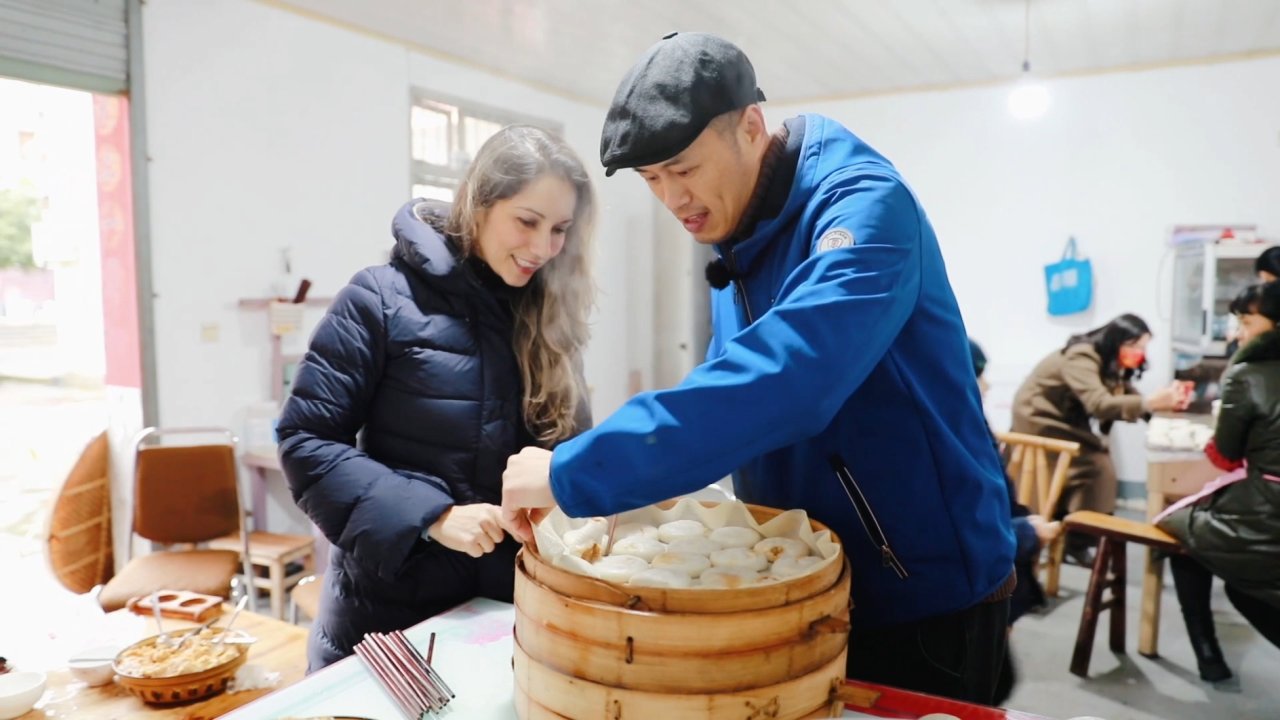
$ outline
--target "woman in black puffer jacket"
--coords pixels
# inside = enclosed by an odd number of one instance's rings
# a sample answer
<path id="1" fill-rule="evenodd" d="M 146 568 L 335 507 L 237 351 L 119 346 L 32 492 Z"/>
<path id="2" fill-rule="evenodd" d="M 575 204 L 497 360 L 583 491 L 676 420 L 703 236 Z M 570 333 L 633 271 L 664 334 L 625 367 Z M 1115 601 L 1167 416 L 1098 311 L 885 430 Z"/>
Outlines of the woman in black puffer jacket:
<path id="1" fill-rule="evenodd" d="M 454 205 L 420 200 L 407 204 L 392 221 L 395 243 L 390 264 L 361 270 L 337 296 L 313 337 L 279 421 L 280 457 L 295 501 L 334 545 L 309 646 L 310 671 L 349 655 L 365 633 L 402 629 L 476 596 L 511 601 L 517 543 L 505 534 L 500 511 L 502 473 L 509 457 L 528 445 L 550 448 L 591 425 L 580 365 L 593 289 L 587 264 L 594 195 L 581 162 L 561 140 L 538 128 L 519 126 L 505 128 L 484 144 L 460 186 Z"/>
<path id="2" fill-rule="evenodd" d="M 1205 452 L 1217 467 L 1232 472 L 1208 484 L 1201 492 L 1179 502 L 1155 519 L 1159 526 L 1179 539 L 1187 553 L 1170 558 L 1175 588 L 1202 679 L 1215 683 L 1232 677 L 1217 641 L 1210 605 L 1211 582 L 1215 575 L 1224 579 L 1227 597 L 1248 622 L 1273 644 L 1280 648 L 1280 328 L 1280 282 L 1247 287 L 1233 302 L 1230 310 L 1240 318 L 1240 346 L 1223 377 L 1222 403 L 1213 438 Z"/>

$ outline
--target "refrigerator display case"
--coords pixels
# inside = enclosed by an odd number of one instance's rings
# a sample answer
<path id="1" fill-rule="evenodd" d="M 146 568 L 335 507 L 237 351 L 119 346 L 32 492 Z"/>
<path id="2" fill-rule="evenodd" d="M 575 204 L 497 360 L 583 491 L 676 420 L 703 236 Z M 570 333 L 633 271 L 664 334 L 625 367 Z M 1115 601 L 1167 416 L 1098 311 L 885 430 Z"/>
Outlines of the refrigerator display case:
<path id="1" fill-rule="evenodd" d="M 1194 240 L 1176 245 L 1173 266 L 1172 343 L 1174 351 L 1187 355 L 1215 358 L 1225 357 L 1234 327 L 1234 320 L 1229 310 L 1230 303 L 1242 289 L 1257 282 L 1254 266 L 1255 260 L 1269 245 L 1265 243 L 1249 243 Z"/>

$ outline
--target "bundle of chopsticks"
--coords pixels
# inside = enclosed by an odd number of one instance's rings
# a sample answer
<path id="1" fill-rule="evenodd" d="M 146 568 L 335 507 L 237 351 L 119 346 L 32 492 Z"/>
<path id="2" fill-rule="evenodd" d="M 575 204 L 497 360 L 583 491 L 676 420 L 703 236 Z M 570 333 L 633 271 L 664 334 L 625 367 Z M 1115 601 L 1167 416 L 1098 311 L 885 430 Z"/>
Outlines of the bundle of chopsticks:
<path id="1" fill-rule="evenodd" d="M 424 720 L 443 709 L 455 695 L 431 665 L 434 648 L 435 634 L 431 634 L 428 654 L 425 659 L 400 630 L 388 634 L 370 633 L 353 648 L 382 686 L 395 701 L 406 717 L 412 720 Z"/>

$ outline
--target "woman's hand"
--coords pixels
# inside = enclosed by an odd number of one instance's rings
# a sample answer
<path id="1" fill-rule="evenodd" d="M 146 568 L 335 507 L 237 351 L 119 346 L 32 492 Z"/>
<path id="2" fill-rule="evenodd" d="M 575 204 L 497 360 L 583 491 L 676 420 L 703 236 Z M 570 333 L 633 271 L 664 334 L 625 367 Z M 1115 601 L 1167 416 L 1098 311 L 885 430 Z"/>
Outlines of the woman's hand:
<path id="1" fill-rule="evenodd" d="M 1149 395 L 1144 400 L 1144 404 L 1147 410 L 1153 412 L 1168 412 L 1183 408 L 1183 388 L 1176 382 Z"/>
<path id="2" fill-rule="evenodd" d="M 448 548 L 477 558 L 494 550 L 503 540 L 504 532 L 500 507 L 492 504 L 471 504 L 453 506 L 438 518 L 428 529 L 428 536 Z"/>

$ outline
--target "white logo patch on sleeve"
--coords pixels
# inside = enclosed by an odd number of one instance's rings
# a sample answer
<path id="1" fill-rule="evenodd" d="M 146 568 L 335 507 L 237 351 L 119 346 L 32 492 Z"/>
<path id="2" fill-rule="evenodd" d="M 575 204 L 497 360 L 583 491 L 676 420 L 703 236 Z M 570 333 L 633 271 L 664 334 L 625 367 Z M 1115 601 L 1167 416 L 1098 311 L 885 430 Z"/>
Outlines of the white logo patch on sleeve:
<path id="1" fill-rule="evenodd" d="M 842 228 L 836 228 L 826 232 L 820 239 L 817 245 L 816 252 L 823 252 L 843 248 L 851 247 L 854 243 L 854 239 L 851 232 Z"/>

